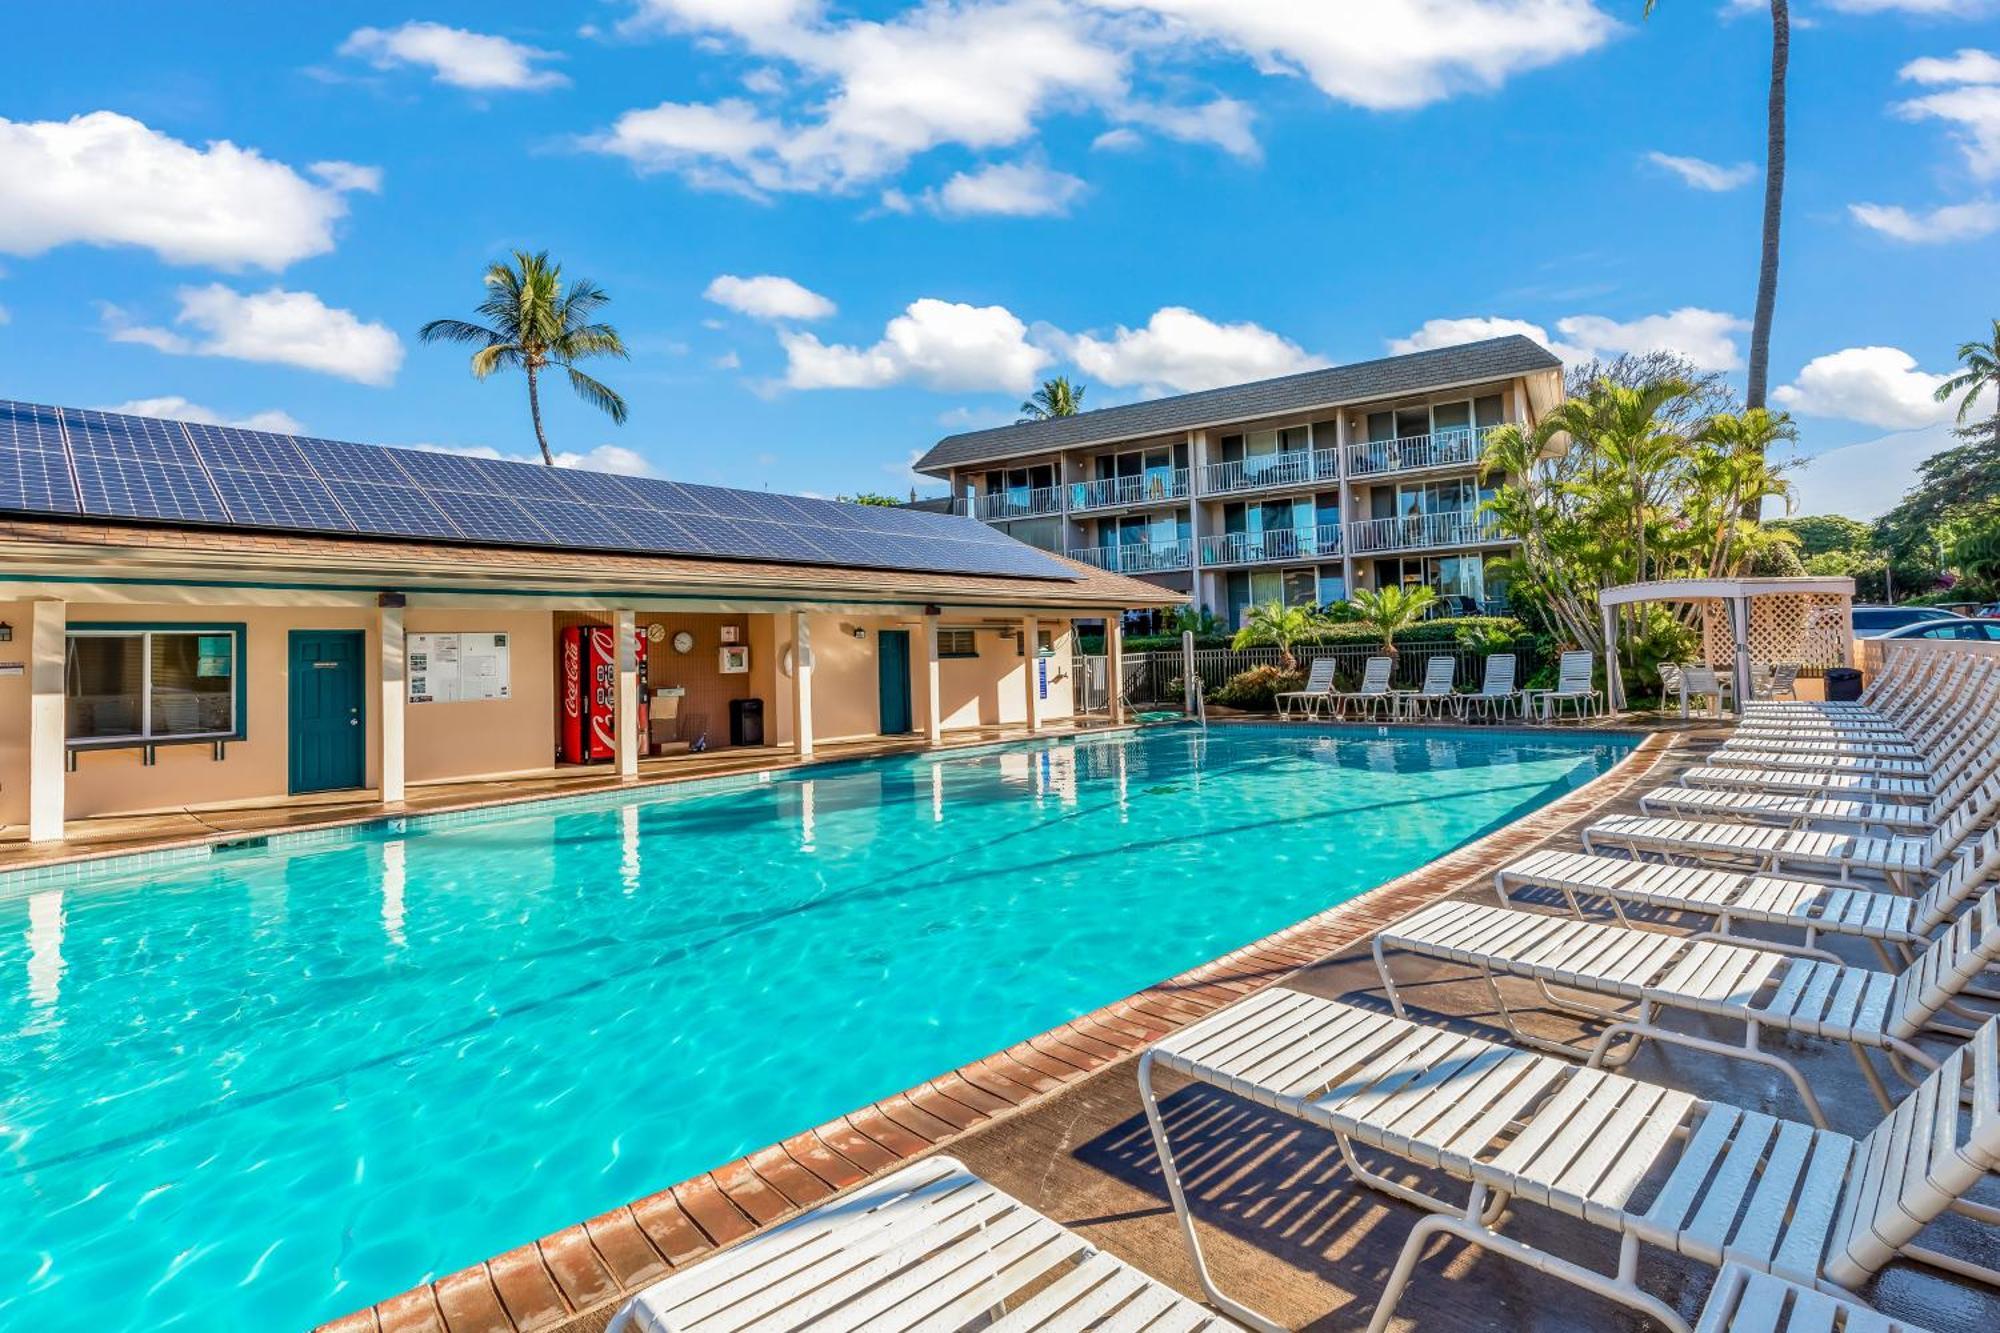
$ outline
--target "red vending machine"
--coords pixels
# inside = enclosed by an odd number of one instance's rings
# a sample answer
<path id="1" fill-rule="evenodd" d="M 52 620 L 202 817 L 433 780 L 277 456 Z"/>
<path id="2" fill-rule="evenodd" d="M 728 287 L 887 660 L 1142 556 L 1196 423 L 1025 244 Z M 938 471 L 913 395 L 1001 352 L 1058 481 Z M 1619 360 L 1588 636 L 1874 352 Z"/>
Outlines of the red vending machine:
<path id="1" fill-rule="evenodd" d="M 613 629 L 600 626 L 569 626 L 561 632 L 561 729 L 559 745 L 559 761 L 570 763 L 589 763 L 614 759 L 616 752 L 617 667 Z M 637 636 L 635 643 L 639 680 L 637 738 L 643 753 L 648 744 L 649 724 L 646 679 L 646 638 Z"/>

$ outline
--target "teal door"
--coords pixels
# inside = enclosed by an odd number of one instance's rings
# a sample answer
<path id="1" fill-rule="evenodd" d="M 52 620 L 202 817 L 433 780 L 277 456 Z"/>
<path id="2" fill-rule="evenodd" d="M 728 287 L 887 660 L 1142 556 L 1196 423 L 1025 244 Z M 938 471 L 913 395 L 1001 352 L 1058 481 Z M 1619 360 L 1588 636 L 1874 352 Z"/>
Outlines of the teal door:
<path id="1" fill-rule="evenodd" d="M 367 731 L 364 712 L 364 637 L 361 632 L 293 630 L 289 640 L 289 787 L 294 794 L 364 787 L 365 783 Z"/>
<path id="2" fill-rule="evenodd" d="M 883 630 L 878 633 L 878 655 L 881 733 L 886 735 L 905 734 L 912 730 L 909 660 L 909 632 L 897 630 Z"/>

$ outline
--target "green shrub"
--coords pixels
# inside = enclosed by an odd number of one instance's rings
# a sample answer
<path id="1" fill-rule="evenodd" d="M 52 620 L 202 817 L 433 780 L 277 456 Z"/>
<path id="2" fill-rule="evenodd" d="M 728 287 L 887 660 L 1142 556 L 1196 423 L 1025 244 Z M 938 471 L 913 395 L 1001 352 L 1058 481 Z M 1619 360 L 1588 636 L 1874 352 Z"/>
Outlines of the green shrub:
<path id="1" fill-rule="evenodd" d="M 1399 644 L 1459 643 L 1462 630 L 1499 642 L 1503 637 L 1506 642 L 1498 651 L 1525 636 L 1527 632 L 1521 622 L 1511 617 L 1442 617 L 1425 621 L 1400 631 L 1393 638 Z M 1369 645 L 1379 643 L 1379 634 L 1367 626 L 1356 624 L 1337 624 L 1299 641 L 1293 648 L 1350 644 Z M 1178 650 L 1181 643 L 1179 635 L 1130 636 L 1124 641 L 1127 652 L 1166 651 Z M 1211 636 L 1196 635 L 1195 648 L 1230 648 L 1233 635 L 1219 634 Z"/>
<path id="2" fill-rule="evenodd" d="M 1301 689 L 1304 684 L 1303 674 L 1296 672 L 1285 672 L 1274 666 L 1257 666 L 1236 674 L 1210 696 L 1211 701 L 1222 706 L 1250 711 L 1274 711 L 1275 696 L 1278 692 Z"/>

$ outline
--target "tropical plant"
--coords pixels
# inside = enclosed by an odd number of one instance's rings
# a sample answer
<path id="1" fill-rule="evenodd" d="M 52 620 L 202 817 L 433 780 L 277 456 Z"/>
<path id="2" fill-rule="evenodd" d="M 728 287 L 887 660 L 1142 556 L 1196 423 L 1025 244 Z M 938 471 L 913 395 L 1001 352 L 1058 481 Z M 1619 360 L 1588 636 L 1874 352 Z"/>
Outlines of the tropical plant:
<path id="1" fill-rule="evenodd" d="M 1325 625 L 1316 607 L 1289 605 L 1273 600 L 1251 606 L 1248 610 L 1243 627 L 1234 636 L 1232 647 L 1239 651 L 1248 647 L 1269 645 L 1277 648 L 1282 668 L 1287 672 L 1295 671 L 1298 665 L 1292 649 L 1297 643 L 1315 636 Z"/>
<path id="2" fill-rule="evenodd" d="M 1213 636 L 1221 632 L 1221 626 L 1216 616 L 1206 607 L 1197 608 L 1191 605 L 1183 605 L 1173 611 L 1168 627 L 1175 636 L 1192 631 L 1197 637 Z"/>
<path id="3" fill-rule="evenodd" d="M 1438 600 L 1435 590 L 1427 586 L 1405 588 L 1392 585 L 1381 589 L 1359 589 L 1353 595 L 1352 600 L 1360 613 L 1359 622 L 1380 635 L 1383 653 L 1393 658 L 1399 655 L 1395 640 L 1396 634 L 1421 622 Z"/>
<path id="4" fill-rule="evenodd" d="M 1953 433 L 1960 443 L 1936 453 L 1919 464 L 1917 480 L 1898 503 L 1878 520 L 1874 529 L 1874 545 L 1886 556 L 1887 570 L 1898 592 L 1921 593 L 1936 584 L 1948 562 L 1939 535 L 1954 517 L 1978 511 L 2000 499 L 2000 417 L 1977 420 Z"/>
<path id="5" fill-rule="evenodd" d="M 1044 381 L 1031 397 L 1020 405 L 1020 423 L 1076 415 L 1079 411 L 1086 392 L 1085 386 L 1073 383 L 1065 376 L 1057 376 Z"/>
<path id="6" fill-rule="evenodd" d="M 513 262 L 500 261 L 490 265 L 483 279 L 488 294 L 476 309 L 487 323 L 438 318 L 422 326 L 420 340 L 475 345 L 471 360 L 471 373 L 482 380 L 502 367 L 521 368 L 526 374 L 530 412 L 537 443 L 546 465 L 555 462 L 544 428 L 539 395 L 539 376 L 553 366 L 564 371 L 578 396 L 622 425 L 627 417 L 627 405 L 618 393 L 575 367 L 574 362 L 597 356 L 629 356 L 616 328 L 595 318 L 610 298 L 594 283 L 584 278 L 565 285 L 560 264 L 551 261 L 547 252 L 514 251 Z"/>
<path id="7" fill-rule="evenodd" d="M 1304 677 L 1294 668 L 1263 665 L 1247 669 L 1231 677 L 1209 698 L 1221 706 L 1252 711 L 1272 711 L 1277 692 L 1303 689 Z"/>
<path id="8" fill-rule="evenodd" d="M 1770 339 L 1774 312 L 1780 252 L 1780 231 L 1786 159 L 1786 87 L 1788 74 L 1790 25 L 1788 0 L 1769 0 L 1772 31 L 1770 71 L 1767 89 L 1766 151 L 1759 268 L 1746 375 L 1745 404 L 1752 410 L 1766 406 Z M 1649 19 L 1659 0 L 1644 0 L 1643 15 Z M 1743 516 L 1754 524 L 1760 513 L 1746 504 Z"/>
<path id="9" fill-rule="evenodd" d="M 862 490 L 852 495 L 839 495 L 835 497 L 837 501 L 875 507 L 899 507 L 904 503 L 895 496 Z"/>
<path id="10" fill-rule="evenodd" d="M 1996 433 L 2000 433 L 2000 317 L 1992 321 L 1991 342 L 1969 341 L 1961 344 L 1956 354 L 1962 369 L 1938 385 L 1934 394 L 1936 402 L 1947 403 L 1955 396 L 1959 397 L 1957 420 L 1960 426 L 1964 425 L 1978 397 L 1985 391 L 1995 395 L 1993 420 Z"/>

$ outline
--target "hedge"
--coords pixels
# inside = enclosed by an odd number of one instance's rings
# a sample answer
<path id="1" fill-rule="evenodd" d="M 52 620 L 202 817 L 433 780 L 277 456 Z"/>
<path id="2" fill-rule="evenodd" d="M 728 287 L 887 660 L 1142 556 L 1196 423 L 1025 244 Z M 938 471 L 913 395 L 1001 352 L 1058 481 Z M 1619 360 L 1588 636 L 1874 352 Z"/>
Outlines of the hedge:
<path id="1" fill-rule="evenodd" d="M 1513 617 L 1472 616 L 1468 617 L 1442 617 L 1426 621 L 1397 632 L 1393 639 L 1398 645 L 1456 641 L 1461 629 L 1477 633 L 1493 631 L 1514 638 L 1524 637 L 1528 630 Z M 1315 636 L 1300 640 L 1294 647 L 1349 644 L 1372 644 L 1380 641 L 1380 634 L 1368 626 L 1352 623 L 1335 625 Z M 1180 634 L 1127 636 L 1124 642 L 1126 652 L 1171 651 L 1181 648 Z M 1233 634 L 1195 636 L 1195 648 L 1230 648 L 1234 640 Z M 1103 651 L 1101 639 L 1084 639 L 1084 651 L 1094 655 Z"/>

